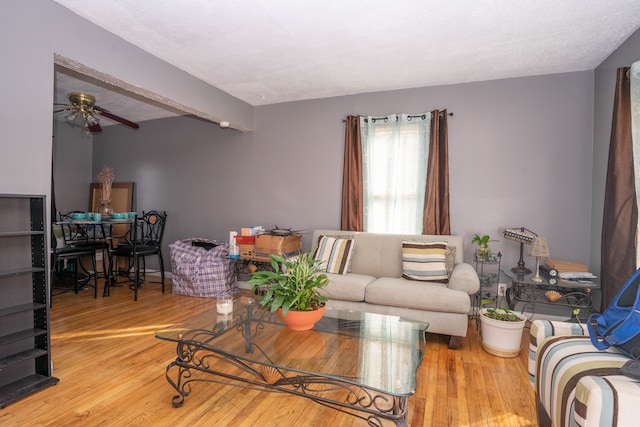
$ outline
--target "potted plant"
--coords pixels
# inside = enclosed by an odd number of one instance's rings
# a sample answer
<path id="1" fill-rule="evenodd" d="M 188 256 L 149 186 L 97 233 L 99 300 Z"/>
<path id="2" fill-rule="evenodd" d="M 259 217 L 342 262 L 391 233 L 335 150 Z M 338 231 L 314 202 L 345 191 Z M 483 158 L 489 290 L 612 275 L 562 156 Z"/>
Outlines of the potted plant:
<path id="1" fill-rule="evenodd" d="M 329 281 L 328 277 L 320 272 L 319 265 L 320 261 L 313 259 L 311 255 L 306 252 L 295 257 L 286 259 L 278 255 L 270 255 L 273 271 L 257 271 L 251 274 L 251 278 L 247 283 L 253 285 L 252 291 L 264 291 L 264 295 L 259 300 L 260 305 L 269 308 L 271 312 L 275 312 L 290 329 L 297 330 L 304 330 L 311 329 L 324 313 L 327 298 L 319 293 L 319 290 L 327 285 Z M 300 317 L 308 319 L 305 323 L 293 325 Z"/>
<path id="2" fill-rule="evenodd" d="M 483 348 L 489 353 L 501 357 L 516 357 L 520 352 L 521 342 L 523 330 L 527 319 L 524 315 L 515 312 L 507 308 L 484 308 L 480 310 L 481 334 Z"/>
<path id="3" fill-rule="evenodd" d="M 476 233 L 472 241 L 472 242 L 478 245 L 476 251 L 476 255 L 478 259 L 487 259 L 491 257 L 491 249 L 489 243 L 497 241 L 498 240 L 491 240 L 489 235 L 485 235 L 481 236 Z"/>

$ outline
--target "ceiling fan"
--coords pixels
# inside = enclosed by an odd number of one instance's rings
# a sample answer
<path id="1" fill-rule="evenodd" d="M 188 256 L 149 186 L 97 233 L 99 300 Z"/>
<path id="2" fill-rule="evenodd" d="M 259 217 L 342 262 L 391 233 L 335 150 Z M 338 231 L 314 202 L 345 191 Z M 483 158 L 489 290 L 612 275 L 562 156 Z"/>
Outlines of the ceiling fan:
<path id="1" fill-rule="evenodd" d="M 68 94 L 69 104 L 65 104 L 55 103 L 54 105 L 63 107 L 54 111 L 54 114 L 66 111 L 70 111 L 65 117 L 68 121 L 77 123 L 81 126 L 86 128 L 93 133 L 102 131 L 99 121 L 97 116 L 101 115 L 110 119 L 118 122 L 133 129 L 138 129 L 139 125 L 116 115 L 105 109 L 95 105 L 96 98 L 92 95 L 81 92 L 71 92 Z"/>

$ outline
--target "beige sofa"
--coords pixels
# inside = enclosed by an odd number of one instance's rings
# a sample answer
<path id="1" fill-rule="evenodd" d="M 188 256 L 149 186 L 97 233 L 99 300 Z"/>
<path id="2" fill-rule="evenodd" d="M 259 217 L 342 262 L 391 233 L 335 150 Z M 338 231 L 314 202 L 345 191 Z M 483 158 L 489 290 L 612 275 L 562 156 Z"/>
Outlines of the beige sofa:
<path id="1" fill-rule="evenodd" d="M 355 245 L 350 273 L 344 274 L 327 274 L 331 282 L 322 292 L 329 298 L 328 307 L 392 315 L 429 322 L 428 332 L 451 336 L 448 347 L 456 348 L 467 334 L 468 317 L 471 307 L 471 298 L 479 289 L 479 279 L 472 265 L 463 262 L 463 240 L 460 236 L 381 234 L 333 230 L 314 230 L 312 240 L 312 253 L 315 252 L 320 236 L 340 236 L 355 238 Z M 429 242 L 442 241 L 447 242 L 447 247 L 456 247 L 456 263 L 447 284 L 402 279 L 402 240 L 410 241 Z"/>

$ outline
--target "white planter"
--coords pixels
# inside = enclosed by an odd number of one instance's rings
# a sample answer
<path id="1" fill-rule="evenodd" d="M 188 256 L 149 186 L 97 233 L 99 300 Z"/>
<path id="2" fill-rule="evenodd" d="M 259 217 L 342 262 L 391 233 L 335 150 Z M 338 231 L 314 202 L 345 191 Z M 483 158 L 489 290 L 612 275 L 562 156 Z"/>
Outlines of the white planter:
<path id="1" fill-rule="evenodd" d="M 526 321 L 526 317 L 519 313 L 513 313 L 522 321 L 511 322 L 492 319 L 482 315 L 488 310 L 483 308 L 480 312 L 482 345 L 485 351 L 493 355 L 503 357 L 515 357 L 520 353 L 522 334 Z"/>

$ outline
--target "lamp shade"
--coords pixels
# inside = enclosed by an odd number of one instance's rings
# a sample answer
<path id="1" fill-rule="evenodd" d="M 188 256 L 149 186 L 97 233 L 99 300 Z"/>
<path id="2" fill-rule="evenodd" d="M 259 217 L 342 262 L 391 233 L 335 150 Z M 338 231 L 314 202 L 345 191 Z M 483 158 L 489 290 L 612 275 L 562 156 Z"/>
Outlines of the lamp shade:
<path id="1" fill-rule="evenodd" d="M 550 257 L 548 246 L 545 238 L 541 237 L 536 237 L 533 242 L 529 255 L 536 257 Z"/>

